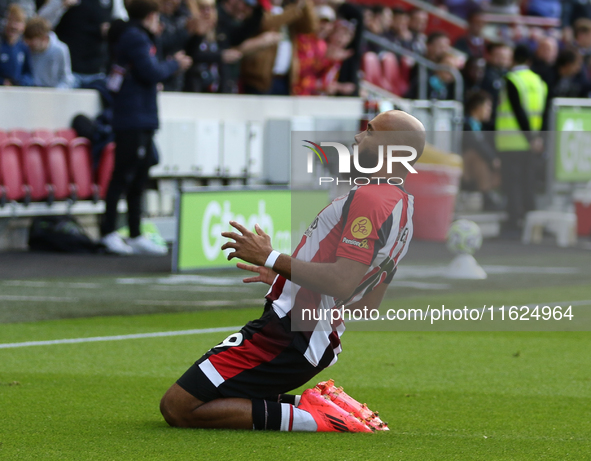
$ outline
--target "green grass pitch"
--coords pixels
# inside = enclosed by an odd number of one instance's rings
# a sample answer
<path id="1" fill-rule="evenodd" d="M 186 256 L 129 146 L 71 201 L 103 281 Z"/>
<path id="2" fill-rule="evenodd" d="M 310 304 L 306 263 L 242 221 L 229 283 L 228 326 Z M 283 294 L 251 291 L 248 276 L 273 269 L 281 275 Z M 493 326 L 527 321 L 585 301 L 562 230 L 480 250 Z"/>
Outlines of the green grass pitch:
<path id="1" fill-rule="evenodd" d="M 318 376 L 318 380 L 332 378 L 352 395 L 377 410 L 390 425 L 391 432 L 371 434 L 319 434 L 192 430 L 168 428 L 158 413 L 158 401 L 165 390 L 198 356 L 229 333 L 224 333 L 0 349 L 0 459 L 73 460 L 183 460 L 187 459 L 220 460 L 252 459 L 321 460 L 397 459 L 402 460 L 589 459 L 591 448 L 591 335 L 580 332 L 546 333 L 429 332 L 425 333 L 349 332 L 344 335 L 344 350 L 337 364 Z M 260 314 L 260 309 L 251 309 L 61 320 L 2 325 L 2 342 L 81 337 L 238 325 Z"/>
<path id="2" fill-rule="evenodd" d="M 373 434 L 318 434 L 235 431 L 180 430 L 168 427 L 159 414 L 158 403 L 165 390 L 205 351 L 226 337 L 230 332 L 0 349 L 0 460 L 276 460 L 333 461 L 350 460 L 591 460 L 591 334 L 587 332 L 423 332 L 355 331 L 360 324 L 352 324 L 343 337 L 343 351 L 336 365 L 319 374 L 317 381 L 332 378 L 350 394 L 379 412 L 392 430 Z M 265 286 L 240 285 L 237 272 L 197 276 L 88 277 L 0 281 L 0 343 L 6 343 L 237 326 L 260 315 Z M 429 304 L 453 307 L 579 301 L 579 306 L 591 311 L 591 269 L 588 251 L 532 247 L 489 242 L 478 261 L 490 270 L 490 278 L 482 281 L 456 281 L 422 274 L 450 257 L 432 245 L 418 244 L 395 278 L 384 304 L 384 308 L 424 308 Z M 414 269 L 418 276 L 404 275 L 404 269 Z"/>

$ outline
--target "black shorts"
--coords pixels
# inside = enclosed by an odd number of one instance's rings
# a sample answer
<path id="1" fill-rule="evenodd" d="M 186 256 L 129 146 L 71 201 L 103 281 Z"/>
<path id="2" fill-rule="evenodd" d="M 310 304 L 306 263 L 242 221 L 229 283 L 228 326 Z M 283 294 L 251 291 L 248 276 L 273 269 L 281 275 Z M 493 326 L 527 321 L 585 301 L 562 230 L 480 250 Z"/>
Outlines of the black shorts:
<path id="1" fill-rule="evenodd" d="M 232 334 L 221 343 L 211 349 L 193 365 L 178 379 L 177 384 L 199 400 L 206 402 L 220 398 L 232 397 L 254 399 L 261 399 L 277 401 L 279 394 L 288 392 L 304 384 L 329 365 L 334 357 L 332 348 L 328 348 L 318 366 L 313 366 L 294 346 L 294 339 L 302 333 L 292 331 L 289 317 L 279 318 L 268 302 L 261 318 L 250 322 L 237 333 Z"/>

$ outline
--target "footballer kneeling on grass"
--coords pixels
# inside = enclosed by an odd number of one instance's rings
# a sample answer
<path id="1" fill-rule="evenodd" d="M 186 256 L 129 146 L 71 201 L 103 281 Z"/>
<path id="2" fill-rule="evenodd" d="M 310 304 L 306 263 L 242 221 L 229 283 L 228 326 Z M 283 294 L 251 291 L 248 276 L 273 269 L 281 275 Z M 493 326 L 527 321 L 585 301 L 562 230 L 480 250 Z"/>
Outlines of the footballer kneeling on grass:
<path id="1" fill-rule="evenodd" d="M 403 162 L 386 165 L 386 149 L 378 149 L 378 132 L 386 132 L 395 139 L 387 144 L 411 146 L 421 155 L 425 141 L 425 129 L 417 119 L 401 111 L 388 111 L 377 116 L 368 125 L 367 130 L 355 136 L 359 151 L 359 163 L 369 166 L 383 165 L 368 184 L 353 187 L 347 195 L 338 198 L 320 212 L 291 257 L 273 250 L 269 238 L 257 224 L 253 233 L 237 222 L 229 222 L 238 232 L 223 232 L 223 236 L 230 239 L 221 249 L 234 249 L 227 259 L 238 258 L 251 264 L 238 263 L 239 268 L 258 274 L 243 281 L 270 284 L 263 315 L 208 351 L 171 386 L 161 400 L 161 412 L 168 423 L 175 427 L 303 431 L 369 432 L 387 429 L 377 415 L 347 395 L 330 380 L 305 391 L 301 396 L 286 393 L 306 383 L 321 371 L 335 363 L 341 350 L 340 338 L 345 328 L 342 321 L 318 320 L 304 332 L 292 327 L 292 319 L 305 309 L 329 311 L 336 307 L 378 309 L 400 259 L 406 254 L 412 234 L 413 199 L 402 187 L 389 184 L 383 178 L 397 177 L 405 180 L 408 170 Z M 385 157 L 381 161 L 378 152 Z"/>

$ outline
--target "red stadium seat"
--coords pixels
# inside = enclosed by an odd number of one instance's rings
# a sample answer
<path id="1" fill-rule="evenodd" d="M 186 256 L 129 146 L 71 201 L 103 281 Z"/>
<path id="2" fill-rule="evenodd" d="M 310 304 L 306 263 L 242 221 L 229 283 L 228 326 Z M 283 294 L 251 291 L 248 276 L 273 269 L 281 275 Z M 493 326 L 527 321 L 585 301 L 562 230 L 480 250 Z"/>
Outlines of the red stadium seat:
<path id="1" fill-rule="evenodd" d="M 71 141 L 78 137 L 77 133 L 74 129 L 70 128 L 66 128 L 68 129 L 64 129 L 56 130 L 55 134 L 58 137 L 66 139 L 66 141 L 70 142 Z"/>
<path id="2" fill-rule="evenodd" d="M 97 171 L 96 182 L 98 186 L 98 194 L 101 199 L 105 199 L 115 163 L 115 143 L 109 143 L 103 150 Z"/>
<path id="3" fill-rule="evenodd" d="M 91 145 L 88 139 L 79 137 L 70 142 L 69 147 L 69 155 L 68 162 L 71 180 L 76 188 L 76 194 L 78 199 L 87 199 L 91 197 L 98 199 L 97 187 L 93 181 Z"/>
<path id="4" fill-rule="evenodd" d="M 70 182 L 70 177 L 68 169 L 68 145 L 66 139 L 62 138 L 56 138 L 46 145 L 45 160 L 44 164 L 49 182 L 53 187 L 54 193 L 55 200 L 62 200 L 70 197 L 73 191 Z"/>
<path id="5" fill-rule="evenodd" d="M 4 131 L 0 130 L 0 143 L 4 142 L 7 138 L 8 137 L 6 133 Z"/>
<path id="6" fill-rule="evenodd" d="M 401 76 L 408 86 L 409 86 L 410 81 L 410 77 L 411 71 L 414 65 L 414 60 L 405 57 L 401 57 L 399 61 L 400 73 Z"/>
<path id="7" fill-rule="evenodd" d="M 385 89 L 402 97 L 408 90 L 408 85 L 402 77 L 398 59 L 394 53 L 390 52 L 385 52 L 380 55 L 384 79 L 383 85 Z"/>
<path id="8" fill-rule="evenodd" d="M 366 52 L 363 56 L 362 66 L 364 74 L 364 79 L 370 83 L 378 86 L 382 86 L 382 70 L 379 59 L 376 53 L 372 52 Z"/>
<path id="9" fill-rule="evenodd" d="M 39 130 L 34 130 L 31 134 L 33 138 L 39 139 L 45 141 L 43 142 L 47 143 L 57 136 L 52 131 L 45 129 L 37 129 Z"/>
<path id="10" fill-rule="evenodd" d="M 0 193 L 3 202 L 7 200 L 12 201 L 24 200 L 28 203 L 30 197 L 28 189 L 23 180 L 22 168 L 20 160 L 22 144 L 16 139 L 4 141 L 0 146 Z"/>
<path id="11" fill-rule="evenodd" d="M 43 200 L 47 199 L 51 202 L 53 198 L 53 192 L 52 188 L 48 183 L 44 164 L 44 160 L 46 148 L 46 144 L 41 138 L 32 138 L 28 145 L 23 147 L 22 154 L 22 164 L 25 183 L 29 186 L 32 200 Z"/>
<path id="12" fill-rule="evenodd" d="M 27 131 L 20 129 L 13 129 L 15 130 L 11 130 L 7 133 L 9 138 L 14 138 L 18 140 L 23 144 L 24 144 L 28 143 L 31 137 L 31 134 Z"/>

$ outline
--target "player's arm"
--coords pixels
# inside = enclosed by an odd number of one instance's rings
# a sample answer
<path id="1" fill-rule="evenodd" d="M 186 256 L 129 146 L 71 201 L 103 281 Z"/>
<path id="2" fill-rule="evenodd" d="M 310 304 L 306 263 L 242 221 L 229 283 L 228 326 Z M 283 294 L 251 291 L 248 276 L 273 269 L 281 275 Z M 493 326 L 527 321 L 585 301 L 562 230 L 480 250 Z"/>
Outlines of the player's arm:
<path id="1" fill-rule="evenodd" d="M 367 306 L 367 310 L 378 309 L 385 295 L 388 286 L 386 283 L 382 283 L 365 295 L 363 298 L 356 302 L 347 306 L 347 309 L 353 311 L 356 309 L 364 310 L 362 309 Z"/>
<path id="2" fill-rule="evenodd" d="M 297 284 L 310 290 L 343 299 L 349 298 L 361 281 L 369 266 L 347 258 L 339 258 L 333 263 L 318 263 L 301 261 L 282 253 L 276 260 L 272 268 L 274 272 Z M 236 257 L 248 262 L 257 266 L 264 266 L 267 259 L 273 250 L 269 237 L 259 226 L 255 225 L 256 234 L 250 231 L 235 221 L 230 221 L 231 225 L 238 230 L 241 234 L 233 232 L 223 232 L 222 236 L 234 240 L 223 245 L 222 250 L 230 248 L 236 250 L 228 255 L 228 261 Z"/>

